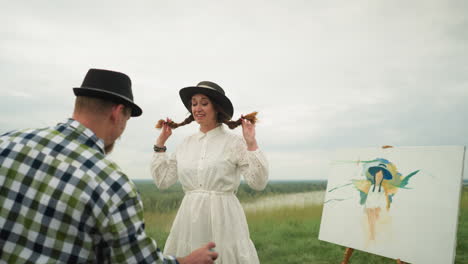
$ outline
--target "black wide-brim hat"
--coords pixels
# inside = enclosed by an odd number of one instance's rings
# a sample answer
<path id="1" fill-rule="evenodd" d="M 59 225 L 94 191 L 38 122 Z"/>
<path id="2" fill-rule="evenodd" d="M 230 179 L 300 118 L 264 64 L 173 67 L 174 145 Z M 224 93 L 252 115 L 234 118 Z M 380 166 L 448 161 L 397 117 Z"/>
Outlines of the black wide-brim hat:
<path id="1" fill-rule="evenodd" d="M 375 175 L 378 171 L 382 171 L 383 173 L 383 178 L 387 180 L 389 180 L 393 178 L 393 176 L 389 170 L 387 169 L 385 164 L 380 164 L 377 166 L 369 167 L 368 171 L 372 176 L 376 176 Z"/>
<path id="2" fill-rule="evenodd" d="M 142 113 L 142 109 L 134 103 L 130 78 L 125 74 L 118 72 L 99 69 L 89 69 L 82 83 L 81 87 L 73 88 L 74 94 L 77 96 L 83 96 L 94 97 L 120 104 L 124 104 L 132 109 L 131 116 L 140 116 Z"/>
<path id="3" fill-rule="evenodd" d="M 234 110 L 233 106 L 229 98 L 225 94 L 224 90 L 220 86 L 213 82 L 207 81 L 203 81 L 194 86 L 192 86 L 183 88 L 179 91 L 180 97 L 185 106 L 191 114 L 192 110 L 191 109 L 191 100 L 192 96 L 199 93 L 206 95 L 218 105 L 219 105 L 228 116 L 230 120 L 233 116 Z"/>

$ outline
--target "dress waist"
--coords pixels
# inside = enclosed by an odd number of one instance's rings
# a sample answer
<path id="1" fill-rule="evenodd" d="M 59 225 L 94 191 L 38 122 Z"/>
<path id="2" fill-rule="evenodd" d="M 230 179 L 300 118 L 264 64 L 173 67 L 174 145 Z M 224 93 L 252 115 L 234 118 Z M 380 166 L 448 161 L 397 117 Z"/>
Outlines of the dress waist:
<path id="1" fill-rule="evenodd" d="M 185 194 L 202 194 L 219 195 L 233 195 L 236 193 L 233 191 L 218 191 L 208 190 L 199 189 L 195 190 L 185 191 Z"/>

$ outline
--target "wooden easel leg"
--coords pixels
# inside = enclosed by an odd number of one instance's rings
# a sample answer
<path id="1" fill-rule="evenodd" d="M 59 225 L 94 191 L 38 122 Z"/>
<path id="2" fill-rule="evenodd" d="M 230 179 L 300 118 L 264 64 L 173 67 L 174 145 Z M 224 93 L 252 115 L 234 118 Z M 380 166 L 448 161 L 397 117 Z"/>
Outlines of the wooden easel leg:
<path id="1" fill-rule="evenodd" d="M 406 264 L 406 262 L 402 261 L 399 259 L 395 260 L 397 261 L 397 264 Z"/>
<path id="2" fill-rule="evenodd" d="M 342 262 L 340 263 L 343 264 L 348 264 L 349 262 L 349 260 L 354 250 L 353 248 L 346 248 L 344 255 L 344 258 Z"/>

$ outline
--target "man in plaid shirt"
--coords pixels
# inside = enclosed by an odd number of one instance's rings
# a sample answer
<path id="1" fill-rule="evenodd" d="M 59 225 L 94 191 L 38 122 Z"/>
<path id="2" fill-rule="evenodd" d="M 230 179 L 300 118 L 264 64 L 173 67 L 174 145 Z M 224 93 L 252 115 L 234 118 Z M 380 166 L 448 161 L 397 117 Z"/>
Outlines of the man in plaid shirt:
<path id="1" fill-rule="evenodd" d="M 142 202 L 134 185 L 116 164 L 105 157 L 112 149 L 115 141 L 123 132 L 130 116 L 139 116 L 143 112 L 133 101 L 130 79 L 125 74 L 104 70 L 90 69 L 81 87 L 74 89 L 76 99 L 73 117 L 53 127 L 41 129 L 31 129 L 8 132 L 0 137 L 0 263 L 212 263 L 217 257 L 217 253 L 213 251 L 214 243 L 209 243 L 204 247 L 183 258 L 162 255 L 154 241 L 145 234 L 144 227 Z"/>

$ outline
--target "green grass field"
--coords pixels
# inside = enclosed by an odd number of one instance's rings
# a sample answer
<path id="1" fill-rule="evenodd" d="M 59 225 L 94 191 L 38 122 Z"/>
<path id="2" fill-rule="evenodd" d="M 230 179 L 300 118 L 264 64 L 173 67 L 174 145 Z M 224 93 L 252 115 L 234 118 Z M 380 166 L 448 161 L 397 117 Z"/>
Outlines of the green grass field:
<path id="1" fill-rule="evenodd" d="M 282 263 L 315 263 L 320 264 L 341 262 L 345 248 L 341 246 L 318 240 L 318 236 L 322 210 L 322 205 L 312 205 L 304 207 L 283 208 L 250 212 L 247 215 L 251 237 L 257 249 L 261 263 L 271 264 Z M 176 186 L 164 191 L 160 191 L 150 182 L 139 182 L 137 186 L 144 200 L 146 228 L 149 235 L 157 240 L 159 248 L 163 248 L 178 207 L 183 196 L 180 186 Z M 283 193 L 291 193 L 325 189 L 323 182 L 299 182 L 293 183 L 285 182 L 269 184 L 265 192 L 251 192 L 245 185 L 241 185 L 238 194 L 242 202 L 254 200 L 263 197 Z M 461 203 L 457 239 L 456 264 L 468 263 L 468 187 L 464 187 Z M 355 251 L 349 263 L 397 263 L 394 260 L 359 251 Z"/>

